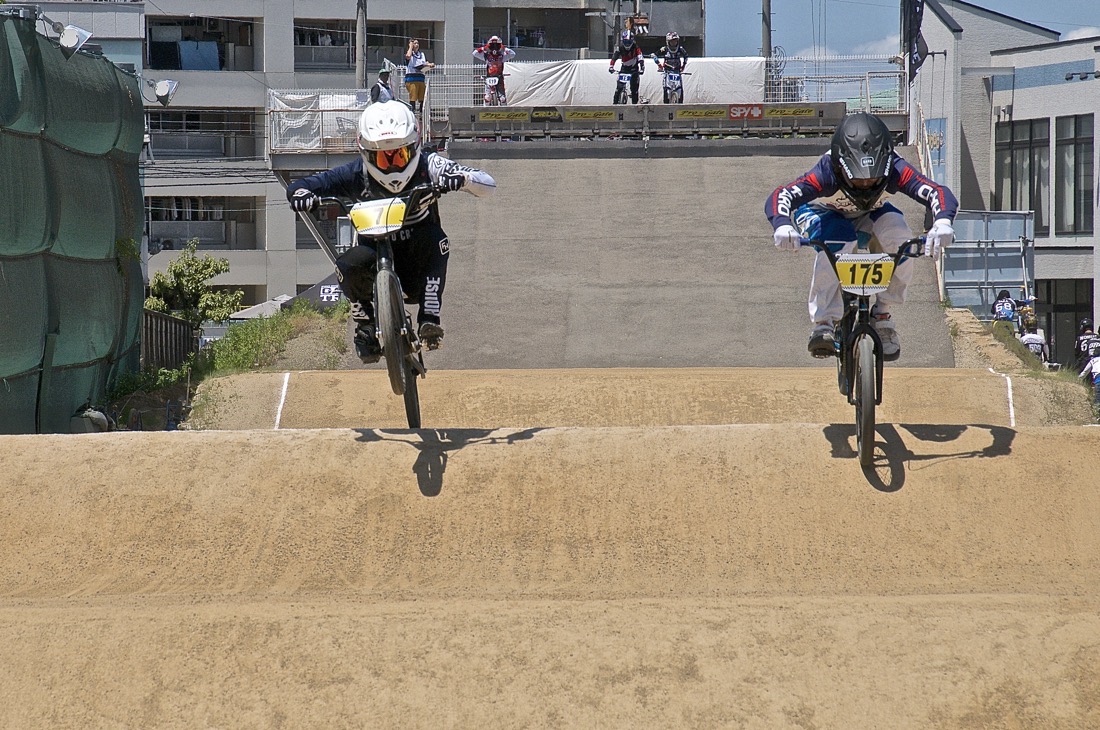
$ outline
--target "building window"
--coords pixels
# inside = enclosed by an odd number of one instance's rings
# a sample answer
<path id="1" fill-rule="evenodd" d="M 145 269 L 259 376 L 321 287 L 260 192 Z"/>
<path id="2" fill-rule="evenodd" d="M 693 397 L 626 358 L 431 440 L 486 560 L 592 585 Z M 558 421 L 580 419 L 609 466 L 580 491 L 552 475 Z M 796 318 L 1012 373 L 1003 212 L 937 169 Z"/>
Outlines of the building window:
<path id="1" fill-rule="evenodd" d="M 1052 359 L 1068 368 L 1074 368 L 1074 348 L 1081 318 L 1091 318 L 1093 309 L 1093 281 L 1089 279 L 1044 280 L 1040 279 L 1035 281 L 1036 312 L 1049 344 Z"/>
<path id="2" fill-rule="evenodd" d="M 1093 230 L 1093 114 L 1056 118 L 1056 143 L 1055 226 L 1057 234 L 1091 234 Z"/>
<path id="3" fill-rule="evenodd" d="M 1048 203 L 1049 199 L 1049 119 L 1038 119 L 998 123 L 996 129 L 996 173 L 994 210 L 1032 210 L 1034 214 L 1036 235 L 1049 235 Z"/>

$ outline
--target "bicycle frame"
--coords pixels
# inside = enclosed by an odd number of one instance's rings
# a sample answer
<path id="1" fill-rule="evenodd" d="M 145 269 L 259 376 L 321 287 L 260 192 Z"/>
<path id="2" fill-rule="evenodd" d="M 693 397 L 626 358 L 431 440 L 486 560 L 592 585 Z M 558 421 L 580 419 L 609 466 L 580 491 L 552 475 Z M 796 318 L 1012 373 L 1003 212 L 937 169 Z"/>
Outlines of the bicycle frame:
<path id="1" fill-rule="evenodd" d="M 895 253 L 871 253 L 863 249 L 847 254 L 835 254 L 824 241 L 802 239 L 802 245 L 824 253 L 841 284 L 845 313 L 837 324 L 834 338 L 838 365 L 838 385 L 842 394 L 846 396 L 850 405 L 855 405 L 854 384 L 854 360 L 856 356 L 856 345 L 863 336 L 869 337 L 874 344 L 875 376 L 875 405 L 881 405 L 884 362 L 881 340 L 871 321 L 871 296 L 886 289 L 893 275 L 894 269 L 906 259 L 920 257 L 925 238 L 921 236 L 904 241 Z"/>

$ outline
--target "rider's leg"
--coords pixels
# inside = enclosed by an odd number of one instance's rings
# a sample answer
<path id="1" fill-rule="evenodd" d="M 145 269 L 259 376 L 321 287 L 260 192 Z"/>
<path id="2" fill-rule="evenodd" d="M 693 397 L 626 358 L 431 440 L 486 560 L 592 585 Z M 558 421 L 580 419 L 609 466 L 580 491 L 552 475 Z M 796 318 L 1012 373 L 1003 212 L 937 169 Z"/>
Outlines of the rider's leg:
<path id="1" fill-rule="evenodd" d="M 891 311 L 894 305 L 904 303 L 907 289 L 915 272 L 913 260 L 907 259 L 896 267 L 890 284 L 886 290 L 876 295 L 876 301 L 872 311 L 874 325 L 882 341 L 884 358 L 895 359 L 900 355 L 900 341 Z M 869 224 L 883 251 L 894 254 L 903 242 L 912 237 L 912 232 L 901 212 L 891 204 L 887 204 L 867 217 Z"/>
<path id="2" fill-rule="evenodd" d="M 632 73 L 630 85 L 632 103 L 637 105 L 639 98 L 640 74 L 636 67 Z"/>
<path id="3" fill-rule="evenodd" d="M 815 260 L 808 298 L 808 309 L 812 327 L 808 350 L 816 357 L 828 357 L 835 353 L 833 331 L 837 322 L 844 314 L 842 293 L 836 273 L 825 254 L 818 251 Z M 795 212 L 794 221 L 804 237 L 827 242 L 833 251 L 850 251 L 855 248 L 857 237 L 855 228 L 850 221 L 834 211 L 804 205 Z"/>
<path id="4" fill-rule="evenodd" d="M 449 242 L 446 234 L 438 224 L 426 223 L 416 227 L 413 237 L 402 247 L 405 254 L 398 260 L 395 252 L 395 266 L 406 290 L 413 293 L 412 299 L 420 304 L 417 319 L 420 336 L 429 350 L 440 347 L 444 332 L 441 322 L 442 299 L 446 281 L 447 267 L 449 259 Z"/>
<path id="5" fill-rule="evenodd" d="M 500 105 L 506 105 L 506 93 L 504 79 L 502 74 L 498 81 L 497 91 Z"/>
<path id="6" fill-rule="evenodd" d="M 373 292 L 376 275 L 376 254 L 373 247 L 358 245 L 352 247 L 337 259 L 336 270 L 341 289 L 351 304 L 351 316 L 356 325 L 354 341 L 357 353 L 363 362 L 368 363 L 378 362 L 381 352 L 381 347 L 378 341 L 374 325 Z"/>

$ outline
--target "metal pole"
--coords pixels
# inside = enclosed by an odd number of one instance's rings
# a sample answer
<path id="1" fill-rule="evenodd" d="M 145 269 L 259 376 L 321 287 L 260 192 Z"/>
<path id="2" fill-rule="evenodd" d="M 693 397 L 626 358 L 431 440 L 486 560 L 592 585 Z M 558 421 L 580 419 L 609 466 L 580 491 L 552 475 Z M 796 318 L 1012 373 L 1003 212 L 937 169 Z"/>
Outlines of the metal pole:
<path id="1" fill-rule="evenodd" d="M 771 0 L 762 0 L 762 36 L 761 55 L 767 59 L 771 57 L 772 41 L 772 21 Z"/>
<path id="2" fill-rule="evenodd" d="M 356 81 L 358 88 L 364 89 L 368 87 L 367 78 L 367 49 L 368 45 L 366 34 L 366 0 L 357 0 L 356 27 L 356 36 L 358 52 L 356 56 Z"/>

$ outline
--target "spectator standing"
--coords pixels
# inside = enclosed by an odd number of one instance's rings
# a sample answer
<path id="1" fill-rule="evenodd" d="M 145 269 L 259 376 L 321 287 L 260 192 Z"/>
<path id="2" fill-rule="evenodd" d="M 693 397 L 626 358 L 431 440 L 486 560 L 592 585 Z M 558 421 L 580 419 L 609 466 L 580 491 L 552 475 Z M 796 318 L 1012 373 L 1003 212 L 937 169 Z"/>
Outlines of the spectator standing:
<path id="1" fill-rule="evenodd" d="M 370 94 L 371 103 L 376 103 L 390 101 L 395 98 L 393 91 L 389 84 L 390 72 L 385 66 L 378 73 L 378 77 L 376 83 L 371 87 Z"/>
<path id="2" fill-rule="evenodd" d="M 410 39 L 405 55 L 407 66 L 405 76 L 405 85 L 409 95 L 409 102 L 414 111 L 422 111 L 425 99 L 426 79 L 425 73 L 435 68 L 435 64 L 428 62 L 425 55 L 420 49 L 420 45 L 418 39 Z M 416 106 L 419 101 L 419 108 Z"/>

